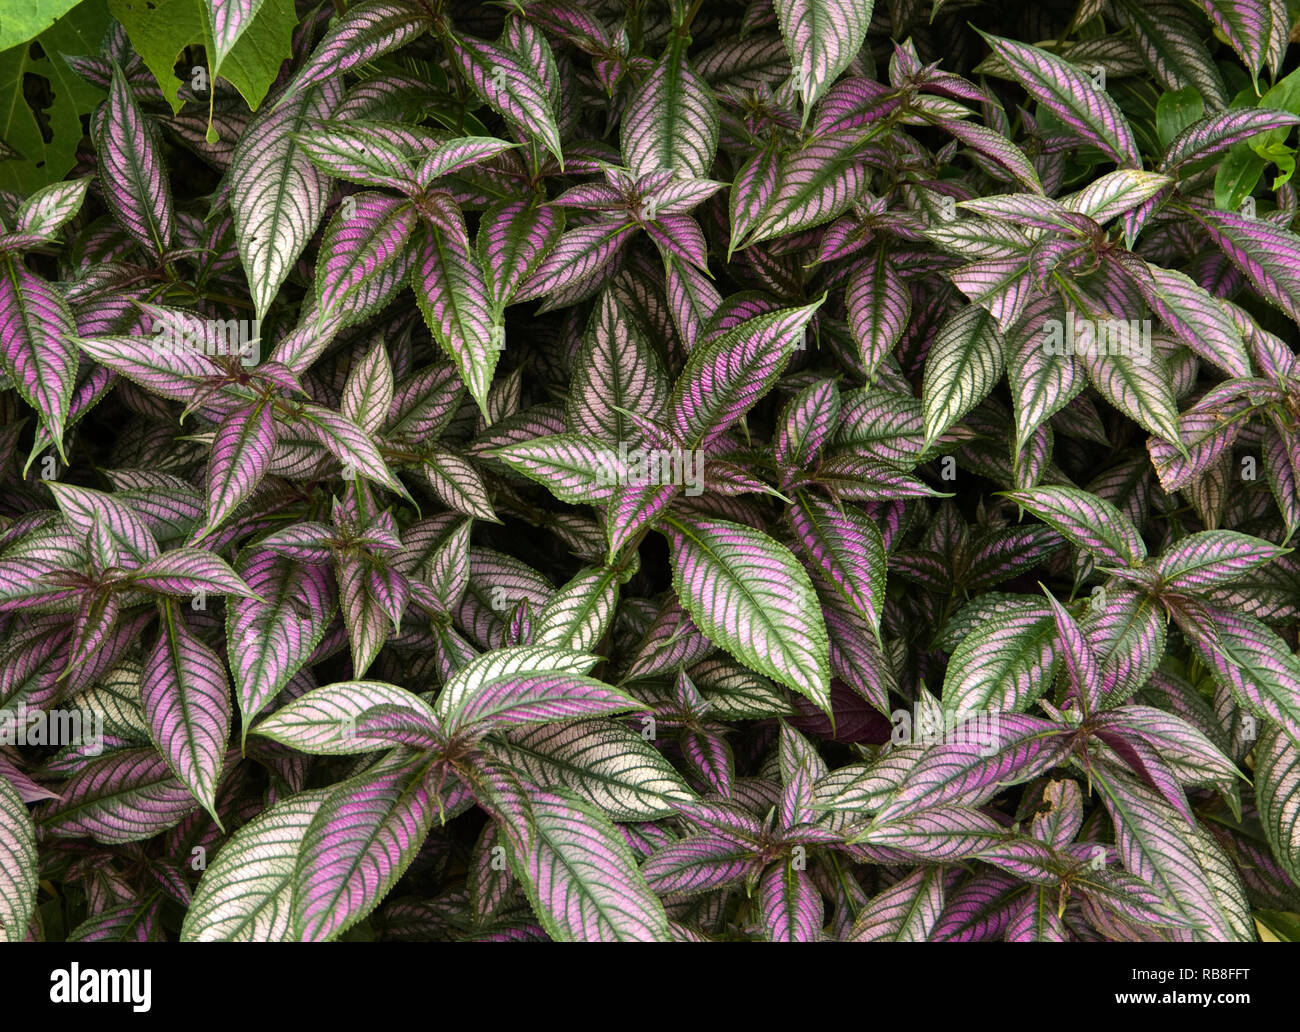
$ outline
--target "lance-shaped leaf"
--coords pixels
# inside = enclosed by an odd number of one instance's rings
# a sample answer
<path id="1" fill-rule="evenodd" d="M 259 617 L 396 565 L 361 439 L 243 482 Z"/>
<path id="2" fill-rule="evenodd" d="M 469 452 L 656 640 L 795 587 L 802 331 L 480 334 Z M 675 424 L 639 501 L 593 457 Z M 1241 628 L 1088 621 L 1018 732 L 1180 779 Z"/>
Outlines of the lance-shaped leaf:
<path id="1" fill-rule="evenodd" d="M 335 590 L 324 568 L 301 563 L 254 546 L 236 559 L 237 569 L 258 598 L 246 597 L 227 603 L 226 639 L 240 710 L 245 728 L 259 711 L 283 687 L 315 650 L 336 610 Z"/>
<path id="2" fill-rule="evenodd" d="M 425 748 L 431 748 L 438 740 L 438 720 L 431 706 L 416 694 L 386 682 L 353 680 L 331 684 L 305 693 L 264 719 L 252 729 L 254 733 L 307 753 L 318 755 L 345 755 L 388 747 L 393 743 L 368 732 L 372 716 L 389 719 L 400 715 L 408 728 L 421 730 L 426 738 Z"/>
<path id="3" fill-rule="evenodd" d="M 424 34 L 433 24 L 430 8 L 414 0 L 369 0 L 349 7 L 316 47 L 293 81 L 291 91 L 280 104 L 292 104 L 295 97 L 315 84 L 340 79 L 342 73 L 399 48 Z"/>
<path id="4" fill-rule="evenodd" d="M 1121 169 L 1095 179 L 1081 190 L 1060 201 L 1070 211 L 1081 213 L 1101 225 L 1122 214 L 1138 207 L 1172 184 L 1172 180 L 1166 175 L 1135 169 Z"/>
<path id="5" fill-rule="evenodd" d="M 671 934 L 662 904 L 646 883 L 623 836 L 604 814 L 566 789 L 530 790 L 527 796 L 512 800 L 519 817 L 503 830 L 514 867 L 525 886 L 534 911 L 551 938 L 557 941 L 669 941 Z"/>
<path id="6" fill-rule="evenodd" d="M 320 805 L 303 836 L 294 877 L 292 917 L 296 938 L 302 941 L 329 941 L 371 913 L 409 866 L 424 841 L 441 804 L 430 791 L 422 765 L 409 766 L 411 757 L 399 757 L 335 787 Z"/>
<path id="7" fill-rule="evenodd" d="M 1237 580 L 1288 551 L 1260 538 L 1228 530 L 1213 530 L 1190 534 L 1167 548 L 1155 563 L 1166 590 L 1182 593 L 1203 594 L 1215 586 Z"/>
<path id="8" fill-rule="evenodd" d="M 697 894 L 741 882 L 758 875 L 764 865 L 759 848 L 726 837 L 705 833 L 690 836 L 668 844 L 657 851 L 642 864 L 641 872 L 652 889 L 660 895 Z"/>
<path id="9" fill-rule="evenodd" d="M 598 504 L 609 499 L 622 474 L 617 454 L 599 440 L 579 434 L 560 434 L 541 437 L 496 449 L 492 455 L 516 471 L 547 488 L 559 499 L 574 504 Z"/>
<path id="10" fill-rule="evenodd" d="M 494 316 L 482 269 L 470 249 L 463 231 L 451 233 L 444 227 L 426 221 L 411 278 L 412 286 L 426 323 L 435 339 L 456 365 L 462 379 L 484 414 L 488 416 L 488 393 L 504 341 L 504 329 Z"/>
<path id="11" fill-rule="evenodd" d="M 534 199 L 527 201 L 507 201 L 490 208 L 481 215 L 475 243 L 480 267 L 495 311 L 499 313 L 509 304 L 520 285 L 534 273 L 543 259 L 557 243 L 563 230 L 562 210 L 554 206 L 541 204 Z"/>
<path id="12" fill-rule="evenodd" d="M 1048 591 L 1044 590 L 1055 619 L 1058 639 L 1061 649 L 1064 666 L 1071 693 L 1087 712 L 1092 712 L 1101 706 L 1104 684 L 1102 678 L 1100 663 L 1092 645 L 1070 612 Z"/>
<path id="13" fill-rule="evenodd" d="M 672 393 L 669 408 L 670 424 L 682 441 L 705 448 L 718 438 L 772 387 L 790 355 L 802 340 L 806 325 L 825 298 L 810 305 L 773 312 L 748 319 L 692 351 Z"/>
<path id="14" fill-rule="evenodd" d="M 165 604 L 158 640 L 147 657 L 141 681 L 141 702 L 155 742 L 178 778 L 217 820 L 215 796 L 223 765 L 232 716 L 226 672 L 219 658 L 186 626 L 175 603 Z"/>
<path id="15" fill-rule="evenodd" d="M 931 808 L 888 822 L 874 822 L 850 841 L 856 843 L 890 848 L 935 863 L 944 863 L 968 857 L 991 848 L 1006 834 L 1005 829 L 992 818 L 976 810 L 951 805 Z"/>
<path id="16" fill-rule="evenodd" d="M 804 470 L 813 464 L 833 434 L 839 420 L 840 406 L 839 390 L 834 380 L 823 380 L 810 385 L 793 398 L 782 413 L 773 447 L 774 459 L 787 473 Z"/>
<path id="17" fill-rule="evenodd" d="M 669 169 L 679 177 L 705 178 L 709 173 L 718 144 L 719 122 L 717 103 L 709 86 L 695 71 L 686 55 L 689 37 L 673 33 L 662 57 L 629 100 L 620 123 L 623 163 L 636 178 Z"/>
<path id="18" fill-rule="evenodd" d="M 941 866 L 922 866 L 874 897 L 857 916 L 845 941 L 862 942 L 922 942 L 927 940 L 944 906 L 946 872 Z"/>
<path id="19" fill-rule="evenodd" d="M 1255 748 L 1255 788 L 1260 820 L 1274 855 L 1293 882 L 1300 884 L 1300 748 L 1293 739 L 1273 728 L 1266 728 Z"/>
<path id="20" fill-rule="evenodd" d="M 1251 365 L 1238 328 L 1215 297 L 1183 273 L 1149 264 L 1142 271 L 1136 271 L 1126 264 L 1124 268 L 1155 313 L 1184 345 L 1231 376 L 1250 377 Z"/>
<path id="21" fill-rule="evenodd" d="M 215 374 L 217 370 L 212 361 L 196 350 L 182 347 L 160 346 L 161 337 L 127 336 L 109 336 L 89 339 L 76 339 L 77 346 L 95 361 L 124 376 L 154 394 L 171 400 L 192 401 L 197 384 Z M 162 325 L 158 323 L 156 333 L 166 332 Z"/>
<path id="22" fill-rule="evenodd" d="M 870 173 L 853 141 L 841 138 L 825 139 L 814 138 L 802 147 L 784 154 L 779 164 L 776 185 L 760 215 L 748 225 L 749 211 L 734 209 L 733 218 L 740 216 L 739 223 L 733 222 L 729 253 L 751 245 L 824 224 L 848 211 L 862 195 L 870 180 Z M 768 189 L 762 184 L 765 195 Z"/>
<path id="23" fill-rule="evenodd" d="M 1199 841 L 1207 834 L 1198 828 L 1190 828 L 1167 803 L 1129 773 L 1107 764 L 1094 764 L 1092 777 L 1114 822 L 1117 848 L 1126 870 L 1150 885 L 1196 927 L 1192 936 L 1203 941 L 1254 941 L 1254 931 L 1242 887 L 1234 869 L 1204 864 L 1206 846 Z"/>
<path id="24" fill-rule="evenodd" d="M 515 297 L 516 301 L 528 300 L 571 287 L 597 275 L 608 267 L 626 242 L 637 231 L 637 222 L 619 220 L 598 222 L 566 231 L 538 264 L 534 272 L 521 283 Z"/>
<path id="25" fill-rule="evenodd" d="M 806 572 L 786 547 L 753 528 L 726 521 L 693 519 L 672 515 L 663 522 L 671 547 L 674 589 L 688 613 L 706 635 L 745 664 L 804 695 L 825 710 L 829 710 L 830 677 L 827 634 L 820 607 Z"/>
<path id="26" fill-rule="evenodd" d="M 533 644 L 550 645 L 582 652 L 595 651 L 610 624 L 618 604 L 618 572 L 610 568 L 587 567 L 580 571 L 565 585 L 559 589 L 537 616 L 533 630 Z"/>
<path id="27" fill-rule="evenodd" d="M 940 329 L 927 356 L 922 393 L 922 408 L 926 448 L 986 397 L 1001 377 L 1005 367 L 1004 342 L 992 315 L 981 307 L 972 305 L 961 310 Z"/>
<path id="28" fill-rule="evenodd" d="M 94 532 L 97 518 L 124 556 L 123 564 L 134 567 L 153 559 L 159 555 L 158 545 L 144 520 L 129 506 L 111 494 L 77 486 L 53 481 L 47 485 L 65 519 L 76 532 L 88 536 Z"/>
<path id="29" fill-rule="evenodd" d="M 340 208 L 326 229 L 316 266 L 316 295 L 318 316 L 321 320 L 342 313 L 349 322 L 359 321 L 383 307 L 403 285 L 413 263 L 409 243 L 419 219 L 415 206 L 406 200 L 369 192 L 353 195 L 351 207 Z"/>
<path id="30" fill-rule="evenodd" d="M 651 420 L 660 419 L 668 394 L 666 377 L 653 350 L 636 323 L 617 300 L 611 290 L 602 293 L 588 322 L 580 350 L 573 364 L 571 382 L 566 402 L 566 414 L 571 430 L 615 444 L 640 440 L 640 428 L 620 410 L 627 410 Z"/>
<path id="31" fill-rule="evenodd" d="M 222 420 L 214 437 L 206 477 L 206 520 L 200 536 L 216 530 L 227 517 L 250 496 L 270 469 L 278 440 L 278 432 L 272 404 L 263 399 L 249 409 L 235 410 Z"/>
<path id="32" fill-rule="evenodd" d="M 15 787 L 4 777 L 0 775 L 0 942 L 20 942 L 26 939 L 28 926 L 35 909 L 38 886 L 38 861 L 35 826 L 24 801 Z"/>
<path id="33" fill-rule="evenodd" d="M 202 549 L 185 547 L 166 552 L 132 571 L 129 581 L 133 586 L 162 594 L 181 596 L 190 596 L 200 592 L 245 597 L 256 597 L 253 591 L 219 555 Z"/>
<path id="34" fill-rule="evenodd" d="M 811 942 L 820 940 L 825 913 L 821 893 L 806 870 L 799 868 L 792 862 L 774 864 L 765 872 L 758 887 L 759 918 L 769 942 Z"/>
<path id="35" fill-rule="evenodd" d="M 1023 714 L 997 713 L 944 728 L 942 742 L 926 750 L 889 802 L 878 811 L 875 819 L 881 823 L 941 804 L 977 807 L 1008 786 L 1030 780 L 1064 759 L 1070 748 L 1072 732 L 1053 722 Z"/>
<path id="36" fill-rule="evenodd" d="M 1183 631 L 1213 674 L 1216 681 L 1228 689 L 1240 704 L 1259 717 L 1272 720 L 1296 743 L 1300 743 L 1300 662 L 1277 633 L 1261 622 L 1244 614 L 1197 603 L 1179 605 L 1173 610 Z"/>
<path id="37" fill-rule="evenodd" d="M 90 837 L 101 843 L 123 843 L 141 841 L 174 826 L 186 815 L 199 807 L 189 789 L 175 777 L 167 761 L 151 746 L 119 750 L 92 761 L 80 769 L 64 787 L 61 797 L 42 815 L 41 822 L 49 833 L 62 837 Z"/>
<path id="38" fill-rule="evenodd" d="M 319 405 L 304 403 L 297 410 L 296 423 L 308 429 L 316 439 L 342 463 L 347 479 L 360 475 L 392 490 L 405 497 L 409 497 L 404 486 L 394 476 L 388 468 L 370 435 L 345 416 Z"/>
<path id="39" fill-rule="evenodd" d="M 1084 71 L 1062 58 L 1032 45 L 981 33 L 993 50 L 1006 64 L 1013 76 L 1032 98 L 1048 109 L 1079 135 L 1095 145 L 1106 155 L 1122 166 L 1141 168 L 1142 160 L 1131 129 L 1122 111 L 1106 92 L 1098 88 Z"/>
<path id="40" fill-rule="evenodd" d="M 63 455 L 62 441 L 76 384 L 78 357 L 75 343 L 76 328 L 66 302 L 49 283 L 29 271 L 16 255 L 4 255 L 0 260 L 0 359 L 6 374 L 23 399 L 40 413 L 42 424 Z"/>
<path id="41" fill-rule="evenodd" d="M 1162 171 L 1174 171 L 1185 165 L 1192 165 L 1211 159 L 1234 144 L 1242 142 L 1262 133 L 1278 129 L 1286 129 L 1300 123 L 1300 116 L 1283 111 L 1254 108 L 1241 108 L 1218 112 L 1183 129 L 1170 143 L 1160 167 Z"/>
<path id="42" fill-rule="evenodd" d="M 311 122 L 326 119 L 342 93 L 337 82 L 325 82 L 320 87 L 301 90 L 273 108 L 266 107 L 248 126 L 232 154 L 229 175 L 229 198 L 238 249 L 258 318 L 263 319 L 280 288 L 324 216 L 331 180 L 307 158 L 294 137 L 310 128 Z"/>
<path id="43" fill-rule="evenodd" d="M 874 6 L 874 0 L 777 0 L 775 6 L 782 36 L 795 71 L 795 85 L 805 108 L 805 121 L 809 110 L 857 54 L 863 44 Z"/>
<path id="44" fill-rule="evenodd" d="M 903 280 L 888 259 L 886 249 L 881 246 L 875 259 L 859 263 L 851 274 L 845 289 L 845 298 L 850 324 L 869 382 L 874 378 L 876 370 L 894 350 L 906 329 L 911 312 L 911 296 Z"/>
<path id="45" fill-rule="evenodd" d="M 1108 502 L 1088 492 L 1075 488 L 1051 486 L 1003 493 L 1032 513 L 1076 545 L 1100 559 L 1125 566 L 1138 566 L 1146 557 L 1146 548 L 1132 521 Z"/>
<path id="46" fill-rule="evenodd" d="M 799 491 L 789 515 L 796 536 L 811 560 L 851 605 L 878 633 L 885 594 L 886 560 L 884 543 L 877 526 L 860 511 L 851 506 L 838 507 L 809 492 Z"/>
<path id="47" fill-rule="evenodd" d="M 58 231 L 78 213 L 83 205 L 91 177 L 84 177 L 78 179 L 50 184 L 29 196 L 18 209 L 14 219 L 15 231 L 53 239 Z"/>
<path id="48" fill-rule="evenodd" d="M 157 259 L 170 249 L 174 228 L 174 217 L 169 179 L 162 163 L 160 142 L 155 129 L 142 113 L 120 68 L 114 65 L 106 108 L 98 124 L 97 147 L 101 183 L 111 211 L 126 231 Z"/>
<path id="49" fill-rule="evenodd" d="M 1208 231 L 1212 240 L 1242 272 L 1255 290 L 1294 321 L 1300 321 L 1300 237 L 1272 223 L 1247 217 L 1238 213 L 1215 210 L 1205 210 L 1196 212 L 1196 217 Z"/>
<path id="50" fill-rule="evenodd" d="M 1052 612 L 1046 605 L 1036 602 L 1025 602 L 982 623 L 962 640 L 950 657 L 942 693 L 944 719 L 960 721 L 984 711 L 1001 712 L 1023 711 L 1049 687 L 1059 661 L 1056 649 L 1056 623 Z"/>
<path id="51" fill-rule="evenodd" d="M 674 814 L 678 805 L 694 798 L 678 771 L 639 733 L 613 720 L 593 719 L 514 729 L 487 739 L 481 746 L 487 753 L 536 785 L 564 786 L 615 820 L 654 820 Z"/>
<path id="52" fill-rule="evenodd" d="M 202 875 L 181 929 L 181 941 L 223 941 L 274 942 L 293 941 L 291 917 L 293 884 L 300 848 L 311 822 L 331 788 L 304 791 L 274 804 L 238 829 L 225 843 Z"/>
<path id="53" fill-rule="evenodd" d="M 1286 5 L 1272 0 L 1200 0 L 1199 5 L 1216 29 L 1229 42 L 1255 79 L 1261 69 L 1266 67 L 1277 73 L 1289 41 L 1290 19 Z"/>
<path id="54" fill-rule="evenodd" d="M 538 45 L 540 62 L 531 55 L 521 54 L 503 38 L 496 44 L 468 36 L 447 36 L 445 42 L 449 54 L 473 90 L 514 128 L 537 139 L 563 165 L 564 157 L 550 94 L 543 76 L 548 70 L 553 77 L 555 71 L 554 58 L 544 37 L 537 33 L 531 37 Z"/>
<path id="55" fill-rule="evenodd" d="M 478 734 L 493 726 L 548 722 L 636 708 L 637 702 L 611 686 L 584 674 L 595 662 L 595 657 L 553 646 L 517 646 L 486 653 L 455 673 L 445 686 L 435 708 L 449 736 L 471 728 Z"/>

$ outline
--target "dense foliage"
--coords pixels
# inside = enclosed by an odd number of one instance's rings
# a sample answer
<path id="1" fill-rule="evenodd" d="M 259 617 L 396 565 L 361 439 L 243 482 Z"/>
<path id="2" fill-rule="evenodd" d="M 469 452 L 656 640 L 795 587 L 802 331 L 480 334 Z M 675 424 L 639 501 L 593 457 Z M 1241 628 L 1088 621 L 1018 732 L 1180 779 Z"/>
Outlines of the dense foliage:
<path id="1" fill-rule="evenodd" d="M 1292 182 L 1300 81 L 1286 57 L 1295 10 L 1282 0 L 1105 0 L 989 5 L 941 0 L 674 0 L 365 0 L 331 7 L 287 0 L 54 0 L 0 20 L 0 478 L 0 939 L 1223 940 L 1300 937 L 1300 565 L 1289 546 L 1300 524 L 1300 198 Z"/>

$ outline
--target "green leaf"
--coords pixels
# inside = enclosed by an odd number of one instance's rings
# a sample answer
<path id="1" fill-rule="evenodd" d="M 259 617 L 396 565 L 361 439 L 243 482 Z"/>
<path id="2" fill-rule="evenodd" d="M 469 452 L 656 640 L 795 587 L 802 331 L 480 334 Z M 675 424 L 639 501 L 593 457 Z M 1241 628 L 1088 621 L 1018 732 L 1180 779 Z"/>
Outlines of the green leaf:
<path id="1" fill-rule="evenodd" d="M 263 0 L 250 26 L 228 47 L 219 51 L 213 33 L 210 0 L 108 0 L 110 9 L 126 30 L 132 44 L 154 76 L 175 112 L 183 106 L 178 94 L 181 84 L 173 72 L 179 53 L 190 45 L 203 45 L 207 53 L 210 79 L 221 76 L 235 86 L 253 111 L 257 109 L 279 72 L 280 66 L 291 54 L 291 36 L 297 21 L 292 0 Z"/>
<path id="2" fill-rule="evenodd" d="M 44 55 L 33 59 L 31 46 L 14 47 L 0 54 L 0 141 L 19 155 L 0 162 L 0 189 L 14 191 L 25 196 L 44 186 L 62 179 L 74 166 L 76 149 L 84 135 L 80 117 L 90 114 L 105 92 L 90 85 L 71 69 L 62 56 L 97 55 L 101 38 L 111 20 L 104 0 L 88 0 L 62 17 L 35 39 Z M 48 80 L 52 103 L 38 115 L 25 96 L 25 84 L 31 76 Z M 5 17 L 20 4 L 6 3 Z M 51 139 L 46 142 L 40 122 L 44 121 Z"/>
<path id="3" fill-rule="evenodd" d="M 1202 118 L 1204 114 L 1204 102 L 1199 92 L 1192 86 L 1162 94 L 1156 108 L 1157 131 L 1162 149 L 1166 149 L 1178 133 L 1194 122 Z"/>
<path id="4" fill-rule="evenodd" d="M 0 16 L 0 51 L 28 41 L 46 30 L 67 12 L 77 5 L 80 0 L 26 0 L 26 2 L 9 5 Z"/>

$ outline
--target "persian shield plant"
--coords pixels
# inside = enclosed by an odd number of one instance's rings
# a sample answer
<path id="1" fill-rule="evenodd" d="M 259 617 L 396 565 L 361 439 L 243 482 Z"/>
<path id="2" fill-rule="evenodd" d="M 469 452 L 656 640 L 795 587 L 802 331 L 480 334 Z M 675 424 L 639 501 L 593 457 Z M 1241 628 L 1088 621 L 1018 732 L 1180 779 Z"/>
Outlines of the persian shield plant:
<path id="1" fill-rule="evenodd" d="M 27 940 L 1247 941 L 1300 938 L 1300 434 L 1300 200 L 1293 179 L 1300 73 L 1288 47 L 1299 10 L 1284 0 L 987 5 L 911 0 L 520 0 L 516 2 L 209 0 L 156 6 L 81 0 L 0 25 L 0 452 L 0 939 Z"/>

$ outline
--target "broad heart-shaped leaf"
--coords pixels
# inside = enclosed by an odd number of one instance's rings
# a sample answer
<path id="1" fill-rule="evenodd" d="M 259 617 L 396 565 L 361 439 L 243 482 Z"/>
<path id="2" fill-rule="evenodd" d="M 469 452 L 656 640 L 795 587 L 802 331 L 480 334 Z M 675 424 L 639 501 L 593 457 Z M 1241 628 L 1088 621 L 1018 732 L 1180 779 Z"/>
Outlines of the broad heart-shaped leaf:
<path id="1" fill-rule="evenodd" d="M 0 257 L 0 359 L 4 370 L 23 399 L 39 413 L 43 425 L 65 459 L 62 440 L 76 383 L 78 356 L 75 344 L 76 328 L 67 304 L 54 287 L 28 270 L 17 255 L 7 254 Z"/>
<path id="2" fill-rule="evenodd" d="M 985 711 L 1000 712 L 1022 712 L 1050 686 L 1059 661 L 1056 648 L 1056 622 L 1052 612 L 1044 603 L 1026 602 L 986 620 L 964 637 L 950 657 L 942 693 L 942 707 L 945 720 L 961 721 Z"/>
<path id="3" fill-rule="evenodd" d="M 390 747 L 395 744 L 384 735 L 371 733 L 375 725 L 391 727 L 400 722 L 406 736 L 415 732 L 424 748 L 433 748 L 438 742 L 438 719 L 430 705 L 414 693 L 386 682 L 354 680 L 327 685 L 308 691 L 262 720 L 252 729 L 254 733 L 311 755 L 344 755 Z"/>
<path id="4" fill-rule="evenodd" d="M 62 837 L 90 837 L 101 843 L 128 843 L 147 839 L 175 825 L 198 806 L 188 788 L 176 778 L 167 762 L 152 744 L 146 747 L 118 750 L 94 760 L 82 767 L 64 787 L 60 799 L 41 815 L 40 821 L 48 833 Z"/>
<path id="5" fill-rule="evenodd" d="M 602 812 L 566 789 L 521 788 L 513 779 L 497 779 L 495 787 L 500 798 L 497 826 L 516 874 L 524 884 L 534 912 L 550 937 L 557 941 L 668 941 L 671 937 L 662 903 L 647 885 L 622 834 Z"/>
<path id="6" fill-rule="evenodd" d="M 303 835 L 294 878 L 292 921 L 296 937 L 302 941 L 326 941 L 334 938 L 369 914 L 404 873 L 423 843 L 442 803 L 431 792 L 424 764 L 415 763 L 416 755 L 399 750 L 378 766 L 336 786 L 322 802 Z"/>
<path id="7" fill-rule="evenodd" d="M 693 350 L 675 384 L 669 404 L 669 423 L 681 440 L 690 445 L 705 448 L 719 437 L 772 387 L 791 354 L 802 341 L 805 327 L 826 297 L 804 307 L 784 309 L 750 318 Z"/>
<path id="8" fill-rule="evenodd" d="M 312 122 L 327 118 L 343 92 L 337 79 L 293 94 L 273 109 L 268 106 L 251 121 L 235 148 L 227 177 L 237 245 L 258 318 L 263 319 L 293 266 L 316 231 L 325 211 L 330 188 L 330 178 L 310 162 L 294 136 L 309 129 Z"/>
<path id="9" fill-rule="evenodd" d="M 642 435 L 638 426 L 618 409 L 629 410 L 646 419 L 657 420 L 661 418 L 669 390 L 665 374 L 651 346 L 636 323 L 617 300 L 612 290 L 605 290 L 600 296 L 588 322 L 580 350 L 572 365 L 572 379 L 566 401 L 566 414 L 570 430 L 598 438 L 611 444 L 636 441 Z"/>
<path id="10" fill-rule="evenodd" d="M 342 206 L 327 226 L 317 261 L 315 281 L 318 320 L 323 321 L 340 314 L 348 323 L 360 321 L 383 308 L 401 288 L 412 266 L 411 238 L 419 222 L 418 212 L 412 202 L 377 193 L 366 192 L 350 196 L 351 204 Z"/>
<path id="11" fill-rule="evenodd" d="M 244 728 L 309 658 L 324 635 L 336 609 L 336 590 L 325 568 L 300 562 L 254 546 L 239 554 L 235 568 L 260 598 L 241 598 L 228 602 L 226 616 L 226 643 Z"/>
<path id="12" fill-rule="evenodd" d="M 278 439 L 278 432 L 272 404 L 264 398 L 248 409 L 236 410 L 225 417 L 219 425 L 214 438 L 206 475 L 206 521 L 200 535 L 214 531 L 245 500 L 250 496 L 270 468 Z"/>
<path id="13" fill-rule="evenodd" d="M 1138 566 L 1146 557 L 1146 547 L 1132 521 L 1108 502 L 1088 492 L 1072 487 L 1045 486 L 1021 491 L 1010 491 L 1003 494 L 1035 515 L 1076 545 L 1101 560 L 1126 566 Z"/>
<path id="14" fill-rule="evenodd" d="M 596 657 L 554 646 L 516 646 L 487 652 L 456 672 L 445 684 L 434 708 L 448 737 L 466 730 L 481 733 L 497 725 L 543 723 L 636 708 L 637 702 L 608 684 L 585 675 L 597 661 Z"/>
<path id="15" fill-rule="evenodd" d="M 849 505 L 838 507 L 809 492 L 799 491 L 795 495 L 796 504 L 789 513 L 795 534 L 813 564 L 823 573 L 852 607 L 878 632 L 885 596 L 886 558 L 884 544 L 877 526 L 859 510 Z"/>
<path id="16" fill-rule="evenodd" d="M 35 908 L 39 880 L 35 825 L 24 801 L 15 787 L 4 777 L 0 775 L 0 942 L 20 942 L 26 939 L 28 926 Z"/>
<path id="17" fill-rule="evenodd" d="M 1264 730 L 1254 750 L 1256 799 L 1260 820 L 1274 855 L 1293 882 L 1300 885 L 1300 745 L 1285 734 L 1270 726 Z"/>
<path id="18" fill-rule="evenodd" d="M 1001 377 L 1005 367 L 1004 343 L 993 316 L 982 307 L 971 305 L 962 309 L 941 328 L 927 356 L 922 393 L 922 408 L 926 448 L 986 397 Z"/>
<path id="19" fill-rule="evenodd" d="M 499 322 L 478 261 L 469 247 L 463 231 L 453 232 L 427 220 L 417 243 L 417 255 L 411 275 L 411 284 L 427 326 L 435 339 L 456 365 L 462 380 L 489 422 L 488 393 L 504 342 L 504 326 Z"/>
<path id="20" fill-rule="evenodd" d="M 694 798 L 683 778 L 652 744 L 644 740 L 640 733 L 616 721 L 599 718 L 508 730 L 483 741 L 480 747 L 498 762 L 534 784 L 565 787 L 617 821 L 658 819 L 674 814 L 679 803 Z"/>
<path id="21" fill-rule="evenodd" d="M 795 71 L 795 88 L 800 95 L 805 109 L 805 121 L 811 108 L 861 49 L 872 14 L 875 0 L 776 0 L 775 6 L 782 36 Z"/>
<path id="22" fill-rule="evenodd" d="M 1277 632 L 1250 616 L 1198 603 L 1190 605 L 1183 602 L 1172 609 L 1183 631 L 1219 683 L 1228 689 L 1239 703 L 1260 718 L 1274 721 L 1295 744 L 1300 744 L 1300 662 Z"/>
<path id="23" fill-rule="evenodd" d="M 225 842 L 200 879 L 181 929 L 181 941 L 226 941 L 271 942 L 292 941 L 294 937 L 291 920 L 293 881 L 302 842 L 315 814 L 333 789 L 320 787 L 282 799 L 242 826 Z"/>
<path id="24" fill-rule="evenodd" d="M 829 713 L 830 674 L 827 634 L 819 603 L 806 572 L 786 547 L 756 529 L 727 521 L 668 516 L 661 525 L 670 543 L 675 592 L 694 622 L 708 637 L 746 665 L 799 692 Z"/>
<path id="25" fill-rule="evenodd" d="M 1092 778 L 1115 825 L 1116 846 L 1126 870 L 1152 886 L 1161 897 L 1197 926 L 1191 936 L 1202 941 L 1254 941 L 1255 937 L 1243 886 L 1234 868 L 1213 855 L 1218 849 L 1200 827 L 1190 827 L 1163 799 L 1126 771 L 1106 763 L 1093 763 Z"/>
<path id="26" fill-rule="evenodd" d="M 148 122 L 138 106 L 121 70 L 114 65 L 105 113 L 98 123 L 97 144 L 100 178 L 111 211 L 126 231 L 157 259 L 170 248 L 175 223 L 169 177 L 162 163 L 161 145 L 152 123 Z"/>
<path id="27" fill-rule="evenodd" d="M 141 702 L 155 742 L 176 775 L 217 821 L 215 795 L 224 760 L 232 719 L 229 686 L 221 659 L 185 625 L 175 602 L 164 604 L 158 640 L 146 659 L 141 684 Z"/>
<path id="28" fill-rule="evenodd" d="M 695 71 L 686 55 L 689 36 L 672 33 L 662 57 L 629 100 L 621 124 L 623 162 L 635 177 L 640 177 L 669 169 L 681 178 L 707 178 L 718 145 L 719 123 L 718 107 L 711 88 Z"/>
<path id="29" fill-rule="evenodd" d="M 857 916 L 845 941 L 862 942 L 886 941 L 893 942 L 922 942 L 927 940 L 944 907 L 946 872 L 942 866 L 921 866 L 874 897 Z"/>
<path id="30" fill-rule="evenodd" d="M 213 52 L 210 56 L 215 74 L 240 38 L 252 25 L 264 0 L 206 0 L 210 21 Z"/>
<path id="31" fill-rule="evenodd" d="M 1288 551 L 1265 540 L 1229 530 L 1211 530 L 1191 534 L 1165 549 L 1156 562 L 1156 569 L 1162 578 L 1165 590 L 1201 594 L 1218 585 L 1236 580 Z"/>
<path id="32" fill-rule="evenodd" d="M 1032 98 L 1047 108 L 1073 130 L 1122 166 L 1142 168 L 1142 159 L 1127 119 L 1109 94 L 1095 86 L 1092 80 L 1082 69 L 1060 57 L 1034 46 L 981 33 L 995 53 L 1005 62 L 1014 77 Z"/>

